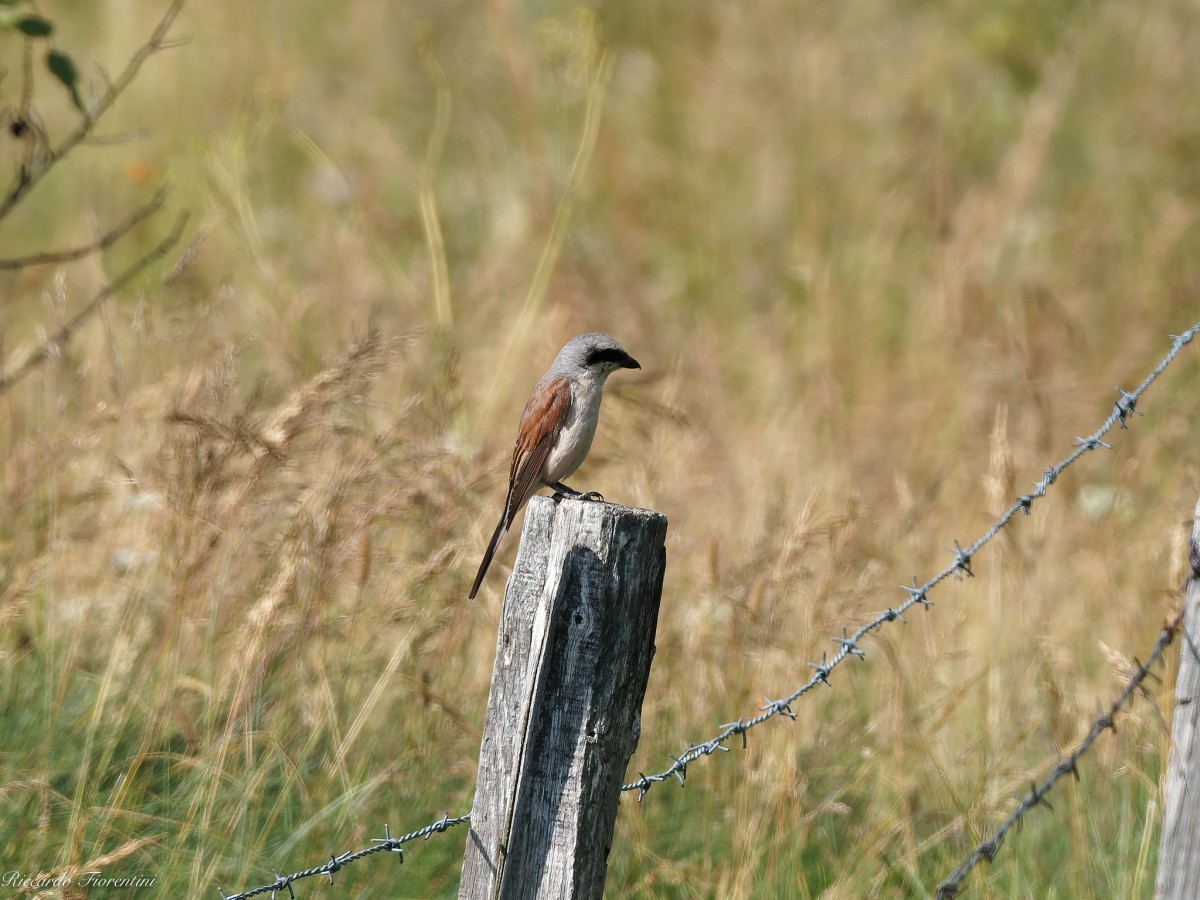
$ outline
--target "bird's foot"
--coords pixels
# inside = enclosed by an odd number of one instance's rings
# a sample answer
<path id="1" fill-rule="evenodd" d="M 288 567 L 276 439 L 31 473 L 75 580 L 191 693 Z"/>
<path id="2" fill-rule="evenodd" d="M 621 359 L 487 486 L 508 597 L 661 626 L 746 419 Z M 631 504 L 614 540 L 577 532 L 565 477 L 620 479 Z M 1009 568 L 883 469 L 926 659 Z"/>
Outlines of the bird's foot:
<path id="1" fill-rule="evenodd" d="M 555 492 L 554 497 L 557 499 L 574 499 L 588 501 L 603 501 L 603 496 L 597 492 L 591 492 L 583 493 L 575 490 L 560 482 L 556 482 L 549 485 Z"/>

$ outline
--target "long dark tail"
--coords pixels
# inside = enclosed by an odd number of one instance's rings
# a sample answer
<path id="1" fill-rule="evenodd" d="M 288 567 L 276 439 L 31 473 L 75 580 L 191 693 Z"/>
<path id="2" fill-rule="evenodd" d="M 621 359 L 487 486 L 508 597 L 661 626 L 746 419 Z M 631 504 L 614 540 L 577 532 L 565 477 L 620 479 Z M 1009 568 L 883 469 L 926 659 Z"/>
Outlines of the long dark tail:
<path id="1" fill-rule="evenodd" d="M 507 508 L 502 515 L 484 555 L 470 592 L 469 599 L 474 599 L 484 578 L 500 541 L 506 532 L 510 523 Z"/>

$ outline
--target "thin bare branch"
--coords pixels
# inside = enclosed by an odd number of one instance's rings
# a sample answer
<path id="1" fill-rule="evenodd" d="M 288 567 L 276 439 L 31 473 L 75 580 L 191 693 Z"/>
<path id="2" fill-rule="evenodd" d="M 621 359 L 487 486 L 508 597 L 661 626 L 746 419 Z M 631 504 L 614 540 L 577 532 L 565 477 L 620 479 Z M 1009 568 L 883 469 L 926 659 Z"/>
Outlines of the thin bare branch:
<path id="1" fill-rule="evenodd" d="M 150 135 L 151 131 L 148 127 L 140 127 L 135 129 L 108 135 L 91 134 L 84 142 L 89 146 L 111 146 L 124 144 L 145 138 Z"/>
<path id="2" fill-rule="evenodd" d="M 110 297 L 122 289 L 142 272 L 150 263 L 166 254 L 180 239 L 188 214 L 184 212 L 179 215 L 170 233 L 150 251 L 126 269 L 104 287 L 60 329 L 47 339 L 24 360 L 11 371 L 0 376 L 0 396 L 4 395 L 15 384 L 47 359 L 64 348 L 74 334 L 100 307 Z"/>
<path id="3" fill-rule="evenodd" d="M 88 244 L 66 250 L 41 253 L 19 258 L 7 259 L 0 259 L 0 270 L 14 270 L 41 265 L 73 261 L 95 253 L 101 252 L 111 246 L 138 224 L 160 210 L 169 190 L 164 186 L 159 190 L 151 201 L 137 210 L 127 219 L 97 239 Z"/>
<path id="4" fill-rule="evenodd" d="M 159 21 L 148 41 L 133 55 L 120 75 L 85 114 L 77 128 L 66 136 L 60 143 L 52 147 L 46 159 L 34 168 L 22 165 L 12 185 L 0 205 L 0 220 L 4 219 L 34 186 L 53 168 L 55 164 L 89 136 L 94 127 L 136 76 L 142 64 L 151 56 L 165 48 L 168 43 L 167 34 L 186 0 L 173 0 Z"/>

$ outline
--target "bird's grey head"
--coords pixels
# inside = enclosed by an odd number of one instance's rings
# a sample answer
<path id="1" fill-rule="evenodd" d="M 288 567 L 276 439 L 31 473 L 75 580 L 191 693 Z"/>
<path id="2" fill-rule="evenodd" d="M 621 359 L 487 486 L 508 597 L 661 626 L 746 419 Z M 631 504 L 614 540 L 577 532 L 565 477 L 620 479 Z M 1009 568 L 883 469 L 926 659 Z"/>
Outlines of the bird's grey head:
<path id="1" fill-rule="evenodd" d="M 606 334 L 595 332 L 577 336 L 567 343 L 558 354 L 549 373 L 557 375 L 576 374 L 584 370 L 603 378 L 619 368 L 641 368 L 637 360 L 630 356 L 618 342 Z"/>

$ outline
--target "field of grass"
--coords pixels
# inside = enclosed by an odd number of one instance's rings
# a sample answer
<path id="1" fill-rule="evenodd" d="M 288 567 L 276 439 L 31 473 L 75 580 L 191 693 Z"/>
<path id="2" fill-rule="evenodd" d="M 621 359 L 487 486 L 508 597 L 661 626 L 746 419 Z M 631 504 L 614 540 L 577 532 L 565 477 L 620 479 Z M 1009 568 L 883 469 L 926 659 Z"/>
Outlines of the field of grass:
<path id="1" fill-rule="evenodd" d="M 1200 11 L 1195 4 L 1007 0 L 568 4 L 418 0 L 405 4 L 211 1 L 186 5 L 171 32 L 182 43 L 151 57 L 107 118 L 0 223 L 0 259 L 89 242 L 169 183 L 168 207 L 107 251 L 72 263 L 0 272 L 0 370 L 8 372 L 189 210 L 183 238 L 0 400 L 0 871 L 155 878 L 153 889 L 12 888 L 15 896 L 210 897 L 259 885 L 337 854 L 469 809 L 503 586 L 518 541 L 509 536 L 476 602 L 465 597 L 501 503 L 514 428 L 529 388 L 567 337 L 591 329 L 613 333 L 644 367 L 612 378 L 594 451 L 571 483 L 669 516 L 668 570 L 635 774 L 804 683 L 830 640 L 904 598 L 896 586 L 938 570 L 1108 414 L 1200 312 Z M 1145 397 L 1142 417 L 1076 466 L 974 562 L 976 578 L 939 587 L 932 608 L 882 630 L 819 692 L 688 773 L 620 806 L 607 886 L 613 898 L 924 897 L 1088 728 L 1178 602 L 1184 543 L 1200 483 L 1200 352 L 1190 346 Z M 1139 897 L 1152 893 L 1175 650 L 1164 674 L 1051 797 L 966 884 L 968 897 Z M 77 61 L 85 101 L 146 41 L 167 0 L 41 3 L 57 44 Z M 403 867 L 383 854 L 295 887 L 298 897 L 454 897 L 466 827 L 410 845 Z M 36 120 L 54 140 L 78 119 L 37 58 Z M 0 30 L 0 106 L 9 124 L 21 103 L 22 39 Z M 0 134 L 0 187 L 8 185 L 30 137 Z"/>

